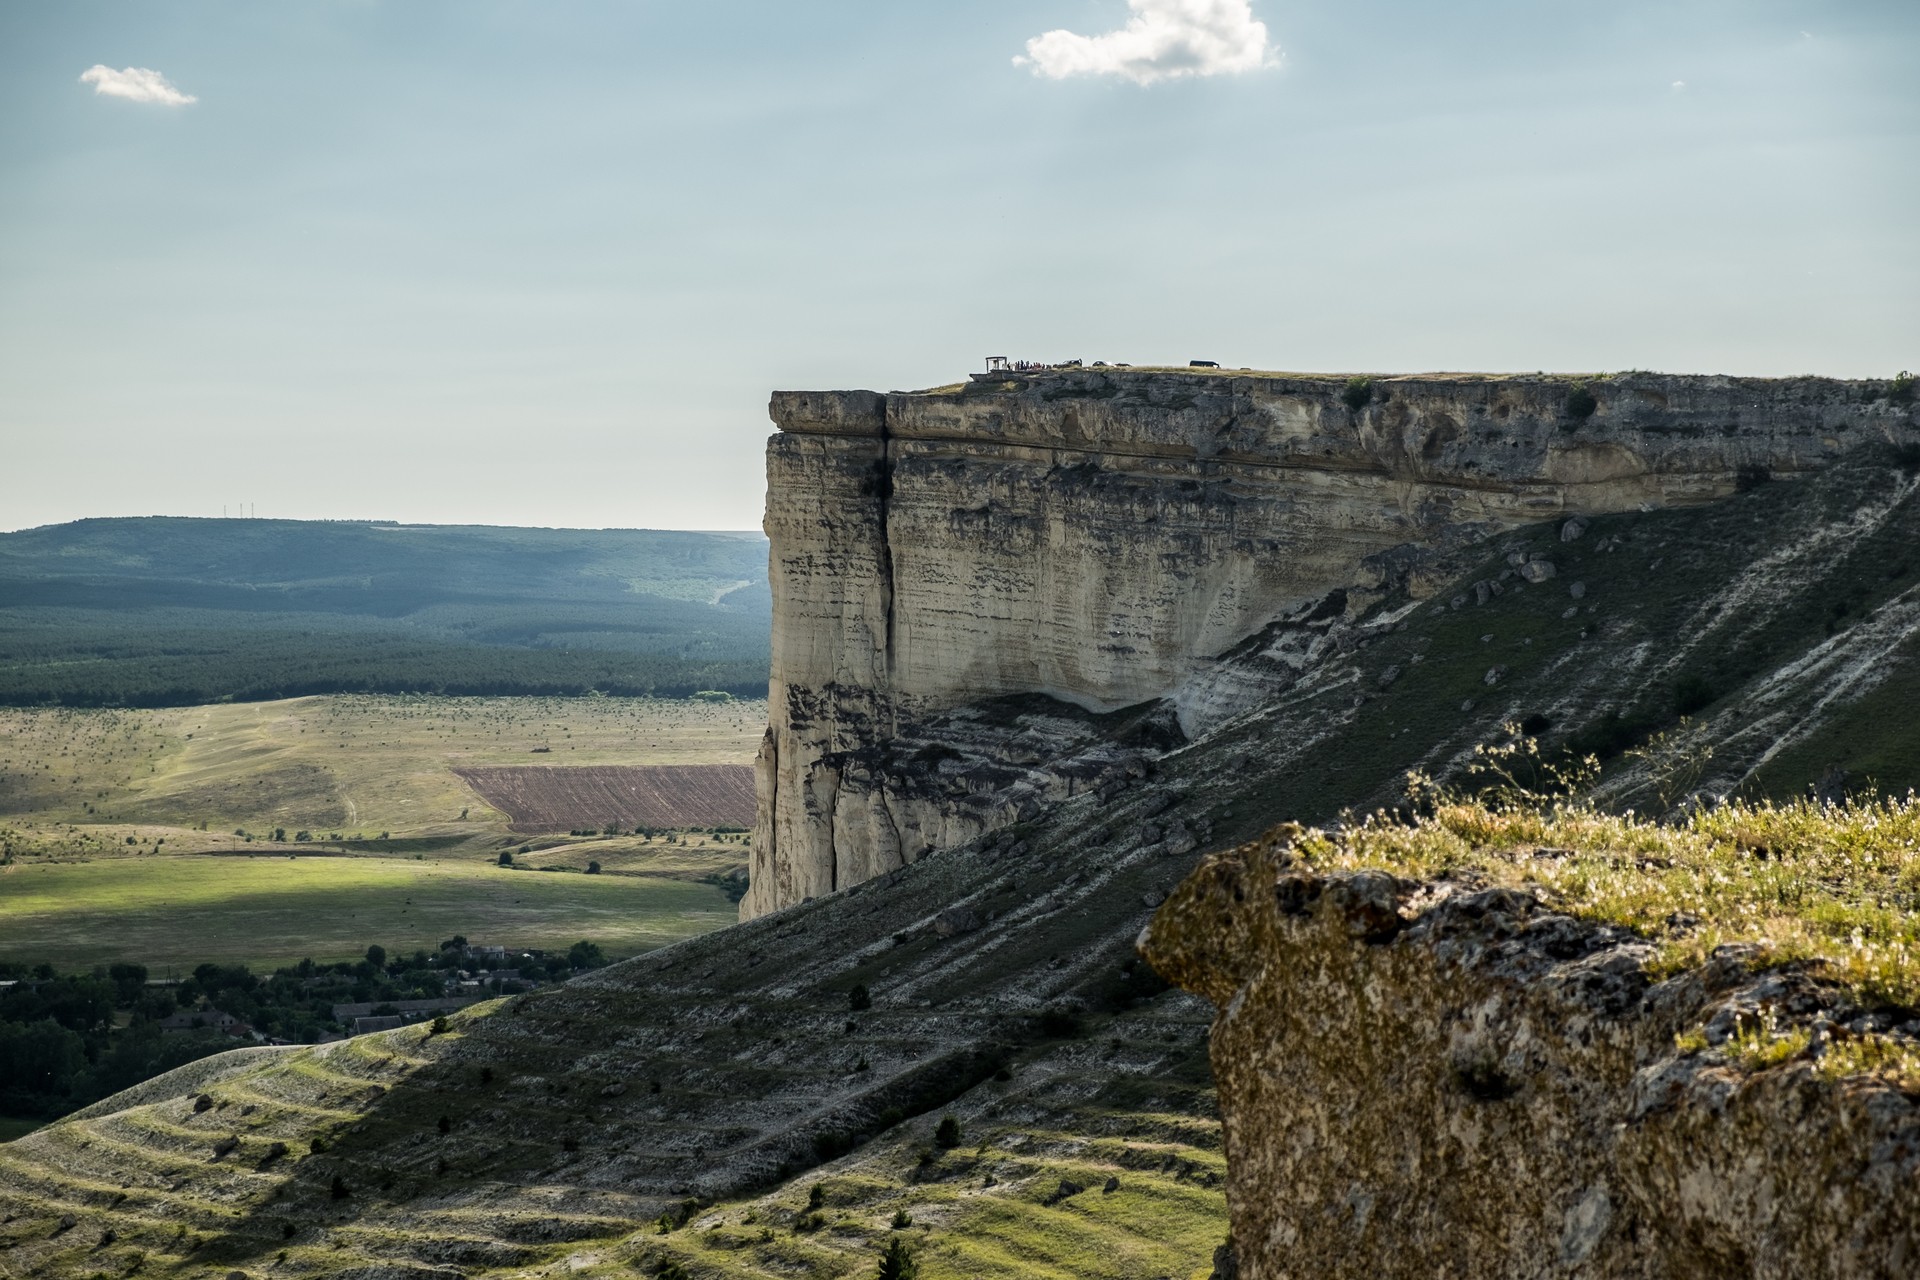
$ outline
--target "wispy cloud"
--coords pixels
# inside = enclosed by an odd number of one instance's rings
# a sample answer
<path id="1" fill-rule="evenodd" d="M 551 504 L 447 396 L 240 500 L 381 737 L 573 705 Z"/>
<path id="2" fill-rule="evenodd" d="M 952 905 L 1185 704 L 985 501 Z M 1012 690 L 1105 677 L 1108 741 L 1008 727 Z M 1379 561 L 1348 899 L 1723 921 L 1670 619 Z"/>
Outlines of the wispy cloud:
<path id="1" fill-rule="evenodd" d="M 1250 0 L 1128 0 L 1132 15 L 1122 29 L 1090 37 L 1058 28 L 1028 40 L 1025 55 L 1014 58 L 1015 65 L 1030 66 L 1035 74 L 1058 80 L 1078 75 L 1115 75 L 1142 85 L 1173 78 L 1250 72 L 1279 63 L 1279 48 L 1270 42 L 1266 26 L 1252 17 Z"/>
<path id="2" fill-rule="evenodd" d="M 183 93 L 158 71 L 146 68 L 129 67 L 118 71 L 97 63 L 79 76 L 80 82 L 93 84 L 96 95 L 123 98 L 131 101 L 181 107 L 198 101 L 196 96 Z"/>

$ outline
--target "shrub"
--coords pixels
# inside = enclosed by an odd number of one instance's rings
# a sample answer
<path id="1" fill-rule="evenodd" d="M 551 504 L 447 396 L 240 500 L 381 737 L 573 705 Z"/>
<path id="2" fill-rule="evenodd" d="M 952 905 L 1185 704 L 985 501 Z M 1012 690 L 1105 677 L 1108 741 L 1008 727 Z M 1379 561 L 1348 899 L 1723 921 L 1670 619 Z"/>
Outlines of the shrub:
<path id="1" fill-rule="evenodd" d="M 601 874 L 602 870 L 600 862 L 596 860 L 590 860 L 586 868 L 586 874 L 593 875 Z"/>
<path id="2" fill-rule="evenodd" d="M 1672 698 L 1673 709 L 1678 715 L 1689 716 L 1703 709 L 1716 700 L 1718 694 L 1710 683 L 1699 675 L 1682 677 L 1674 686 Z"/>
<path id="3" fill-rule="evenodd" d="M 1575 422 L 1583 422 L 1593 416 L 1598 407 L 1598 402 L 1586 381 L 1577 381 L 1570 387 L 1565 404 L 1565 412 L 1568 418 Z"/>
<path id="4" fill-rule="evenodd" d="M 1370 404 L 1375 393 L 1372 379 L 1360 375 L 1347 380 L 1340 397 L 1349 409 L 1357 412 Z"/>
<path id="5" fill-rule="evenodd" d="M 1887 395 L 1890 402 L 1903 405 L 1912 403 L 1916 395 L 1916 378 L 1914 374 L 1904 370 L 1889 383 Z"/>
<path id="6" fill-rule="evenodd" d="M 870 1010 L 872 1003 L 870 993 L 864 983 L 853 987 L 848 994 L 850 1009 L 856 1012 Z"/>
<path id="7" fill-rule="evenodd" d="M 351 1193 L 340 1175 L 335 1175 L 332 1179 L 330 1187 L 330 1198 L 336 1201 L 348 1199 Z"/>
<path id="8" fill-rule="evenodd" d="M 904 1209 L 897 1209 L 891 1221 L 891 1230 L 902 1230 L 910 1228 L 913 1224 L 913 1220 L 909 1213 Z"/>
<path id="9" fill-rule="evenodd" d="M 1068 1007 L 1055 1005 L 1047 1008 L 1036 1018 L 1036 1028 L 1043 1038 L 1058 1039 L 1072 1038 L 1078 1035 L 1081 1029 L 1080 1019 L 1075 1011 Z"/>
<path id="10" fill-rule="evenodd" d="M 1906 443 L 1895 447 L 1893 458 L 1895 465 L 1905 473 L 1912 474 L 1920 471 L 1920 443 Z"/>
<path id="11" fill-rule="evenodd" d="M 819 1210 L 824 1204 L 824 1183 L 816 1182 L 810 1187 L 808 1199 L 808 1210 Z"/>
<path id="12" fill-rule="evenodd" d="M 896 1236 L 891 1238 L 887 1247 L 881 1256 L 877 1272 L 877 1280 L 915 1280 L 918 1273 L 917 1264 L 910 1248 L 903 1238 Z"/>
<path id="13" fill-rule="evenodd" d="M 934 1138 L 936 1145 L 945 1149 L 951 1149 L 960 1145 L 962 1138 L 961 1127 L 955 1117 L 948 1115 L 942 1118 L 936 1128 Z"/>
<path id="14" fill-rule="evenodd" d="M 514 863 L 512 850 L 502 850 L 499 854 L 497 860 L 497 865 L 504 867 L 512 867 Z"/>
<path id="15" fill-rule="evenodd" d="M 447 1018 L 443 1015 L 437 1015 L 433 1020 L 429 1028 L 429 1036 L 439 1035 L 447 1033 L 450 1028 Z"/>

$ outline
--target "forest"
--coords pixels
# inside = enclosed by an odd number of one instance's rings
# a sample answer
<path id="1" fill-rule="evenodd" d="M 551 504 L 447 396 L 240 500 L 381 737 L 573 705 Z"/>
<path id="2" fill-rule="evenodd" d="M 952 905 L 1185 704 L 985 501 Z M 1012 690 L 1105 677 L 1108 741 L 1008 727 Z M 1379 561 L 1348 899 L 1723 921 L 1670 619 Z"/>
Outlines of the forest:
<path id="1" fill-rule="evenodd" d="M 159 706 L 258 700 L 338 692 L 486 695 L 687 695 L 706 689 L 758 697 L 767 687 L 770 614 L 765 539 L 748 534 L 149 517 L 90 520 L 0 535 L 0 705 Z"/>

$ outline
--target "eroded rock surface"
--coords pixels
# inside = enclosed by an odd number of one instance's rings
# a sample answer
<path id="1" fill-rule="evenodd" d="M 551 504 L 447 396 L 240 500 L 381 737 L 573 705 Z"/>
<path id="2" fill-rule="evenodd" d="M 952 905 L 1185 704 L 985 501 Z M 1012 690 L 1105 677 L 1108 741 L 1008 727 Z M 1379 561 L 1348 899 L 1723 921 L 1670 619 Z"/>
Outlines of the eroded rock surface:
<path id="1" fill-rule="evenodd" d="M 1234 1253 L 1244 1280 L 1290 1277 L 1640 1277 L 1890 1277 L 1911 1274 L 1920 1257 L 1920 1103 L 1876 1079 L 1821 1080 L 1805 1062 L 1746 1073 L 1715 1054 L 1678 1052 L 1676 1033 L 1705 1025 L 1709 1043 L 1764 1015 L 1802 1026 L 1845 1021 L 1836 996 L 1798 973 L 1754 974 L 1731 947 L 1704 969 L 1658 980 L 1645 969 L 1651 947 L 1627 932 L 1559 916 L 1524 892 L 1448 882 L 1417 884 L 1375 871 L 1318 876 L 1292 863 L 1285 832 L 1205 860 L 1153 919 L 1139 945 L 1158 971 L 1217 1005 L 1210 1051 L 1225 1124 Z"/>
<path id="2" fill-rule="evenodd" d="M 1493 533 L 1537 522 L 1615 512 L 1706 503 L 1768 478 L 1812 471 L 1857 445 L 1910 437 L 1910 412 L 1886 399 L 1879 384 L 1632 375 L 1592 382 L 1593 407 L 1573 398 L 1568 378 L 1438 376 L 1376 379 L 1355 409 L 1343 379 L 1087 368 L 923 393 L 793 392 L 773 396 L 767 516 L 774 609 L 771 722 L 756 771 L 759 805 L 746 918 L 852 885 L 1016 819 L 1020 809 L 969 790 L 960 805 L 943 779 L 865 761 L 878 746 L 925 731 L 939 714 L 981 699 L 1032 693 L 1101 714 L 1164 699 L 1184 740 L 1197 737 L 1276 694 L 1318 658 L 1329 616 L 1356 616 L 1393 590 L 1420 598 L 1454 575 L 1465 552 Z M 1085 752 L 1085 741 L 1029 736 L 1041 759 Z M 1508 575 L 1539 587 L 1562 570 L 1544 555 Z M 1065 793 L 1067 784 L 1034 778 L 1034 790 Z M 1481 601 L 1507 586 L 1474 584 Z"/>

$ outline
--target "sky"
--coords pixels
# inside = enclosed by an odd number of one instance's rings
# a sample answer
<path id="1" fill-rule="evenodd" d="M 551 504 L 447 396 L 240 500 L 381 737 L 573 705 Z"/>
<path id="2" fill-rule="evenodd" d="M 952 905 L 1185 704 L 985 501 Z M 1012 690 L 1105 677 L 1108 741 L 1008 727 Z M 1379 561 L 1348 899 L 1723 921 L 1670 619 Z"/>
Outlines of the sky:
<path id="1" fill-rule="evenodd" d="M 1327 371 L 1614 370 L 1883 377 L 1920 365 L 1920 5 L 1910 0 L 977 0 L 678 0 L 0 0 L 0 530 L 102 515 L 180 514 L 601 527 L 748 529 L 760 523 L 767 394 L 774 389 L 923 387 L 956 381 L 992 355 Z"/>

